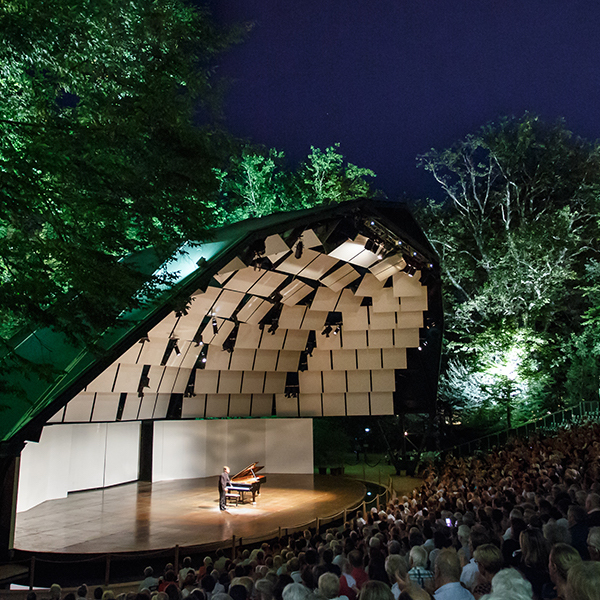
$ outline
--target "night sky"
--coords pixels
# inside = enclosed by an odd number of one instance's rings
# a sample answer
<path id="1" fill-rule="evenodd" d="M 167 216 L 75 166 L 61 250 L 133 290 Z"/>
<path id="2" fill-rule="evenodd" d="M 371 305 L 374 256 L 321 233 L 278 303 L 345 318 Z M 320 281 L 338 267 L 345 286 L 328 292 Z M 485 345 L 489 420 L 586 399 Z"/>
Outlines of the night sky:
<path id="1" fill-rule="evenodd" d="M 284 151 L 293 165 L 308 155 L 311 145 L 323 148 L 338 142 L 349 162 L 373 169 L 378 175 L 374 183 L 391 199 L 421 197 L 438 192 L 428 173 L 416 168 L 415 156 L 432 148 L 442 149 L 502 115 L 522 115 L 526 110 L 550 120 L 564 116 L 568 128 L 575 134 L 595 141 L 600 135 L 600 2 L 594 0 L 317 0 L 219 0 L 212 7 L 218 22 L 246 21 L 255 23 L 247 41 L 227 53 L 220 63 L 219 73 L 233 80 L 225 102 L 226 124 L 231 133 Z"/>

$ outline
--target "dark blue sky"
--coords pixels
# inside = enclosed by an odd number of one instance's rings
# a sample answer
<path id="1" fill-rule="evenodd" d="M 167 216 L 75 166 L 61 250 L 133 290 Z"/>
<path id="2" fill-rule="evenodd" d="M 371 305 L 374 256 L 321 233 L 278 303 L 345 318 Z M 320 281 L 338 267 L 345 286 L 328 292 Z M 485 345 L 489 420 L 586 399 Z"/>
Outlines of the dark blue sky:
<path id="1" fill-rule="evenodd" d="M 250 21 L 256 23 L 246 42 L 230 51 L 221 62 L 220 73 L 234 80 L 225 102 L 226 123 L 232 133 L 285 151 L 292 164 L 307 156 L 311 145 L 323 148 L 338 142 L 348 161 L 374 170 L 378 176 L 374 183 L 391 198 L 424 196 L 437 190 L 429 175 L 415 166 L 415 156 L 433 147 L 442 149 L 501 115 L 522 115 L 526 110 L 550 120 L 563 116 L 571 132 L 593 140 L 600 136 L 600 2 L 594 0 L 333 0 L 220 0 L 212 5 L 219 22 Z"/>

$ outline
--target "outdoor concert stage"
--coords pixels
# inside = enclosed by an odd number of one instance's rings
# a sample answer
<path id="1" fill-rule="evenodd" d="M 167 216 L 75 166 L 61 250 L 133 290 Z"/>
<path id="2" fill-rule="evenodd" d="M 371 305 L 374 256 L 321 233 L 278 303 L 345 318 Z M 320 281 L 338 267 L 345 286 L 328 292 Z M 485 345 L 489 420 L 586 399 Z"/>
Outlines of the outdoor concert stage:
<path id="1" fill-rule="evenodd" d="M 235 535 L 237 539 L 267 539 L 276 536 L 278 529 L 295 528 L 357 506 L 365 495 L 365 487 L 361 482 L 337 476 L 267 474 L 267 483 L 263 485 L 255 505 L 251 503 L 251 494 L 246 494 L 246 503 L 229 507 L 224 513 L 219 510 L 217 486 L 218 477 L 155 482 L 135 482 L 98 490 L 69 493 L 67 498 L 47 501 L 17 515 L 14 548 L 25 551 L 69 553 L 98 553 L 141 552 L 171 548 L 178 545 L 183 547 L 223 542 Z"/>

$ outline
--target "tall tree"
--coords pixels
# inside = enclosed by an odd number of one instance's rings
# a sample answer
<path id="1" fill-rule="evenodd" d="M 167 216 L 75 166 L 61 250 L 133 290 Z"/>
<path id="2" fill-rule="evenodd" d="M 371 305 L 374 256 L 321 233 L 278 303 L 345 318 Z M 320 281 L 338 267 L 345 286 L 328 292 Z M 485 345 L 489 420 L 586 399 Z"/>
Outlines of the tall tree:
<path id="1" fill-rule="evenodd" d="M 7 0 L 0 5 L 0 27 L 4 35 L 0 49 L 0 281 L 0 319 L 5 337 L 22 321 L 51 326 L 88 340 L 109 325 L 120 311 L 136 304 L 132 293 L 146 278 L 121 257 L 150 245 L 164 258 L 185 238 L 194 238 L 213 221 L 206 200 L 216 197 L 219 190 L 211 169 L 222 161 L 228 139 L 215 128 L 193 126 L 200 104 L 208 111 L 218 90 L 213 70 L 219 53 L 239 37 L 238 32 L 219 32 L 205 10 L 188 6 L 181 0 L 132 0 L 124 3 L 107 0 L 54 0 L 33 4 L 25 0 Z"/>
<path id="2" fill-rule="evenodd" d="M 430 239 L 438 251 L 446 283 L 447 337 L 453 352 L 447 355 L 450 376 L 459 365 L 474 375 L 485 371 L 491 355 L 490 346 L 479 342 L 491 331 L 511 333 L 515 342 L 507 345 L 504 352 L 510 353 L 520 344 L 522 350 L 517 361 L 522 378 L 529 374 L 530 391 L 518 396 L 523 403 L 553 394 L 555 405 L 565 393 L 564 378 L 555 375 L 545 379 L 546 393 L 539 396 L 540 377 L 532 377 L 536 369 L 548 371 L 559 362 L 564 342 L 572 331 L 582 327 L 581 316 L 587 303 L 576 285 L 585 272 L 585 264 L 597 251 L 600 178 L 600 154 L 597 147 L 571 135 L 561 122 L 549 125 L 528 114 L 520 119 L 507 119 L 486 126 L 478 133 L 441 152 L 432 151 L 420 158 L 420 164 L 432 174 L 444 192 L 443 203 L 430 202 L 423 214 Z M 493 383 L 482 390 L 490 398 L 498 395 Z M 563 371 L 568 368 L 563 356 Z"/>

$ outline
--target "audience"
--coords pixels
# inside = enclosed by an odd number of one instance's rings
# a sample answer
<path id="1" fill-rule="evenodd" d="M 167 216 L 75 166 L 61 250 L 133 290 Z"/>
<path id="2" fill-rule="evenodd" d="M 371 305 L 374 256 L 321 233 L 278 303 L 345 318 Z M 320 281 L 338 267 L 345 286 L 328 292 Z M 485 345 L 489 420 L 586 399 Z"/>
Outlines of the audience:
<path id="1" fill-rule="evenodd" d="M 136 592 L 122 596 L 127 600 L 428 600 L 532 600 L 600 600 L 600 425 L 587 425 L 558 431 L 555 435 L 510 441 L 501 448 L 467 457 L 445 456 L 437 462 L 422 465 L 422 484 L 411 493 L 369 511 L 338 527 L 322 532 L 304 531 L 252 549 L 243 549 L 233 558 L 221 550 L 195 564 L 192 557 L 186 557 L 180 566 L 166 565 L 159 579 L 148 566 Z M 57 584 L 44 599 L 67 600 Z M 112 591 L 96 588 L 93 598 L 114 598 Z M 79 598 L 87 598 L 88 590 L 81 585 Z"/>

